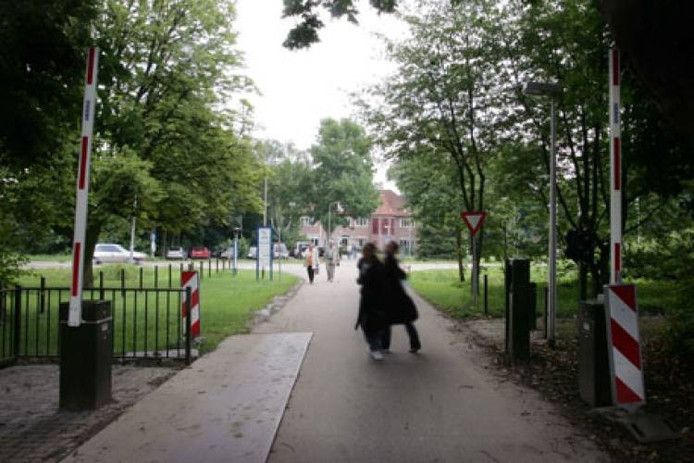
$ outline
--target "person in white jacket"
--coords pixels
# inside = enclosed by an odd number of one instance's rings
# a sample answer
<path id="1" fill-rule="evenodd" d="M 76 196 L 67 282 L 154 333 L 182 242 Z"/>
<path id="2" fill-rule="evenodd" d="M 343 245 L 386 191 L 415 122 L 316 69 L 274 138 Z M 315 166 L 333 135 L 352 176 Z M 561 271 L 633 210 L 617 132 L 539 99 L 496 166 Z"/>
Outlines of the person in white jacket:
<path id="1" fill-rule="evenodd" d="M 309 245 L 305 252 L 305 258 L 304 265 L 306 266 L 310 284 L 313 284 L 315 272 L 319 265 L 318 258 L 318 253 L 312 244 Z"/>

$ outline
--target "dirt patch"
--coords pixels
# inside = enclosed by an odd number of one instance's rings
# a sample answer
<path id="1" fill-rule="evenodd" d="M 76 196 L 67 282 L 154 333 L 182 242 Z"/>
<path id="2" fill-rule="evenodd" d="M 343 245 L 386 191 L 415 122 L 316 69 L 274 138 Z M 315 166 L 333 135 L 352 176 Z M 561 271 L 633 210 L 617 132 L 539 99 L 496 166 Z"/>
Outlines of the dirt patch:
<path id="1" fill-rule="evenodd" d="M 663 342 L 665 322 L 661 317 L 641 317 L 642 349 L 643 354 L 647 399 L 646 411 L 656 414 L 672 423 L 680 434 L 679 440 L 648 444 L 638 444 L 623 427 L 595 413 L 581 399 L 578 392 L 577 331 L 575 320 L 558 320 L 556 348 L 550 348 L 538 332 L 533 333 L 531 344 L 531 361 L 526 365 L 510 366 L 504 357 L 504 321 L 500 319 L 486 319 L 458 321 L 461 331 L 467 332 L 474 343 L 485 348 L 489 355 L 486 361 L 496 365 L 495 373 L 505 380 L 510 380 L 538 390 L 546 399 L 559 405 L 563 415 L 574 424 L 585 429 L 594 440 L 611 455 L 614 461 L 645 462 L 694 462 L 694 433 L 692 429 L 694 414 L 694 361 L 689 361 L 670 355 Z"/>
<path id="2" fill-rule="evenodd" d="M 0 461 L 15 462 L 58 461 L 102 429 L 140 399 L 171 377 L 178 370 L 169 368 L 146 368 L 127 365 L 114 365 L 112 373 L 112 402 L 96 411 L 68 412 L 58 410 L 59 384 L 59 365 L 20 365 L 0 370 L 0 448 Z"/>

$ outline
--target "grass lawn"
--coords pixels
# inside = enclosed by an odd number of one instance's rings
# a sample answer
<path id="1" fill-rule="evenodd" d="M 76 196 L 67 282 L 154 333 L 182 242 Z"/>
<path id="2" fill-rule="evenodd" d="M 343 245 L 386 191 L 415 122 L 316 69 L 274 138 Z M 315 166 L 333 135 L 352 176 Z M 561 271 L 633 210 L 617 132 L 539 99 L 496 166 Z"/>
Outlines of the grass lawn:
<path id="1" fill-rule="evenodd" d="M 488 275 L 488 301 L 489 315 L 497 317 L 503 316 L 505 300 L 504 295 L 503 266 L 482 266 L 480 281 L 480 296 L 477 308 L 473 306 L 470 287 L 469 272 L 466 273 L 466 281 L 461 283 L 458 279 L 458 270 L 435 270 L 413 271 L 410 276 L 410 284 L 423 297 L 443 311 L 454 317 L 465 318 L 483 315 L 484 303 L 483 274 Z M 630 283 L 636 283 L 639 308 L 642 312 L 657 313 L 665 313 L 675 305 L 675 284 L 668 281 L 637 280 Z M 578 284 L 576 271 L 565 270 L 558 273 L 558 303 L 557 316 L 562 317 L 570 317 L 577 313 L 578 305 Z M 531 267 L 531 281 L 537 283 L 538 287 L 537 311 L 541 315 L 544 305 L 544 290 L 546 286 L 547 270 L 543 264 Z"/>
<path id="2" fill-rule="evenodd" d="M 168 265 L 160 267 L 156 273 L 154 268 L 145 268 L 129 265 L 102 265 L 94 270 L 103 272 L 104 288 L 104 298 L 112 301 L 114 328 L 114 352 L 119 355 L 181 346 L 183 341 L 181 337 L 180 294 L 140 290 L 140 271 L 142 273 L 143 288 L 169 288 L 169 280 L 173 289 L 180 286 L 179 265 L 173 265 L 169 274 Z M 216 272 L 214 266 L 210 277 L 206 268 L 201 282 L 200 295 L 202 343 L 199 348 L 202 353 L 213 351 L 223 339 L 231 335 L 246 332 L 253 312 L 263 307 L 275 296 L 286 293 L 299 279 L 289 274 L 276 275 L 273 281 L 266 280 L 256 281 L 254 271 L 241 269 L 235 277 L 228 270 Z M 41 275 L 46 279 L 46 288 L 62 288 L 45 291 L 41 312 L 38 291 L 26 291 L 22 297 L 22 352 L 53 355 L 57 352 L 58 304 L 69 299 L 70 269 L 42 269 L 23 276 L 18 283 L 25 288 L 38 288 Z M 85 299 L 99 299 L 99 290 L 85 291 Z M 121 292 L 121 270 L 125 276 L 125 287 L 132 291 Z"/>

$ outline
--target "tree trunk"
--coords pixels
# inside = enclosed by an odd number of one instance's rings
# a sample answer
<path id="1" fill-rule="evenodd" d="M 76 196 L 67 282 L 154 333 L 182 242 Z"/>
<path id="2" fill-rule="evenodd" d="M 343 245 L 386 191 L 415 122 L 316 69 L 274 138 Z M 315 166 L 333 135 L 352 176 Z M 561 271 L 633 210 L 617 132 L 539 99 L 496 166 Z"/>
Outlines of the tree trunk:
<path id="1" fill-rule="evenodd" d="M 587 300 L 587 292 L 588 266 L 583 263 L 579 263 L 579 300 Z"/>
<path id="2" fill-rule="evenodd" d="M 459 274 L 459 278 L 460 282 L 464 282 L 465 278 L 463 260 L 463 246 L 461 233 L 459 229 L 456 234 L 456 253 L 457 257 Z"/>

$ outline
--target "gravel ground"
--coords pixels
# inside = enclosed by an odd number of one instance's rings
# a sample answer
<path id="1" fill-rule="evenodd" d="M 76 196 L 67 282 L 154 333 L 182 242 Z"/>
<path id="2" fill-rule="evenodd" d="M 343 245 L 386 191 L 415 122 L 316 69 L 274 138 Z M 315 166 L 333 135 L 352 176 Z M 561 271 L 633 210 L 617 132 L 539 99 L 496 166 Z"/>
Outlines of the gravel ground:
<path id="1" fill-rule="evenodd" d="M 591 409 L 579 396 L 577 374 L 577 337 L 575 320 L 557 320 L 557 345 L 555 349 L 548 348 L 539 331 L 532 332 L 531 359 L 527 365 L 511 366 L 503 359 L 504 343 L 504 319 L 483 319 L 458 321 L 460 331 L 469 333 L 470 341 L 487 349 L 489 356 L 481 357 L 480 361 L 488 369 L 496 372 L 501 381 L 510 381 L 534 388 L 540 392 L 544 398 L 560 406 L 561 413 L 573 424 L 585 430 L 591 439 L 610 454 L 614 462 L 656 462 L 669 463 L 694 461 L 694 433 L 692 429 L 692 396 L 694 392 L 691 369 L 659 350 L 657 331 L 664 321 L 659 317 L 640 317 L 648 404 L 644 408 L 646 412 L 665 418 L 680 435 L 680 439 L 644 444 L 637 443 L 623 427 L 597 413 L 591 413 Z"/>
<path id="2" fill-rule="evenodd" d="M 121 414 L 125 410 L 172 376 L 177 370 L 170 368 L 158 368 L 114 365 L 112 374 L 113 402 L 96 411 L 88 412 L 66 412 L 58 410 L 59 384 L 59 365 L 25 365 L 0 369 L 0 462 L 57 462 Z"/>

